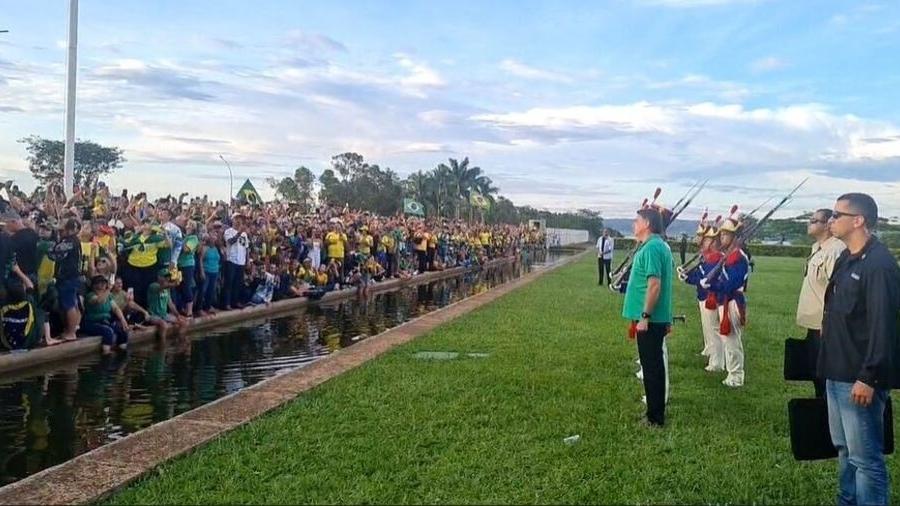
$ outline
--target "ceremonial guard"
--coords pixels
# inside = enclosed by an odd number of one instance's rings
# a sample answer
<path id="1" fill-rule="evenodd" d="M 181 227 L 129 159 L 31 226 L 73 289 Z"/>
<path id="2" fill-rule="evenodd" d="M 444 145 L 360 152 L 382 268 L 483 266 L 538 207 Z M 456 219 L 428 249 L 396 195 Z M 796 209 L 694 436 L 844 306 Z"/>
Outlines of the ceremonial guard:
<path id="1" fill-rule="evenodd" d="M 720 247 L 724 258 L 708 275 L 699 282 L 701 287 L 711 292 L 710 297 L 714 298 L 718 307 L 719 324 L 718 336 L 723 345 L 726 370 L 728 374 L 723 384 L 729 387 L 741 387 L 744 383 L 744 356 L 742 342 L 743 329 L 746 322 L 746 301 L 744 293 L 744 286 L 749 273 L 749 260 L 740 243 L 735 241 L 743 224 L 734 214 L 733 215 L 724 222 L 719 230 Z"/>
<path id="2" fill-rule="evenodd" d="M 722 257 L 718 245 L 718 226 L 721 219 L 720 215 L 715 222 L 706 222 L 702 221 L 697 231 L 697 238 L 699 242 L 699 251 L 696 258 L 699 263 L 690 268 L 691 260 L 678 268 L 679 279 L 696 287 L 704 346 L 702 354 L 708 358 L 708 363 L 704 370 L 712 372 L 723 371 L 725 366 L 724 349 L 723 344 L 718 334 L 720 325 L 718 306 L 715 296 L 700 283 L 719 263 Z"/>

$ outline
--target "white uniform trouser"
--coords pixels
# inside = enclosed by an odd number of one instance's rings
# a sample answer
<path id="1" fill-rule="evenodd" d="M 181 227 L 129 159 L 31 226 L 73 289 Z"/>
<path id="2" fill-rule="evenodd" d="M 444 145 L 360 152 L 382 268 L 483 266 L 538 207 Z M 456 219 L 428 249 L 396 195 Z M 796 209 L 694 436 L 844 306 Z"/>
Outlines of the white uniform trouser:
<path id="1" fill-rule="evenodd" d="M 665 374 L 665 402 L 668 403 L 670 386 L 669 377 L 668 355 L 666 339 L 664 337 L 662 347 L 664 368 Z M 635 374 L 643 383 L 643 370 L 639 358 L 636 362 L 639 366 L 639 371 Z"/>
<path id="2" fill-rule="evenodd" d="M 704 341 L 704 346 L 703 355 L 709 357 L 708 368 L 715 370 L 723 370 L 725 366 L 724 348 L 723 343 L 718 334 L 720 322 L 718 308 L 710 310 L 706 308 L 706 301 L 699 301 L 700 318 Z"/>
<path id="3" fill-rule="evenodd" d="M 727 307 L 727 315 L 730 319 L 731 327 L 731 333 L 727 335 L 718 334 L 724 346 L 725 365 L 728 375 L 725 381 L 736 386 L 744 385 L 744 355 L 742 343 L 742 336 L 743 328 L 741 324 L 739 311 L 737 303 L 731 300 Z M 719 306 L 719 317 L 724 319 L 726 309 L 724 306 Z"/>

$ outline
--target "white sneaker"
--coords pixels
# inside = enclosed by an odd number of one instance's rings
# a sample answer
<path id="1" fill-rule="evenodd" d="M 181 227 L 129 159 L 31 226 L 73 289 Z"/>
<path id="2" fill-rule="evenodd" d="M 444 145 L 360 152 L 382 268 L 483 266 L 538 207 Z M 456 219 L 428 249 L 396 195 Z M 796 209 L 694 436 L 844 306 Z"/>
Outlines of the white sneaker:
<path id="1" fill-rule="evenodd" d="M 636 372 L 635 375 L 639 380 L 643 380 L 643 374 L 642 370 L 640 370 Z"/>
<path id="2" fill-rule="evenodd" d="M 726 378 L 726 379 L 722 381 L 722 384 L 728 387 L 733 388 L 738 388 L 743 386 L 743 383 L 732 379 Z"/>

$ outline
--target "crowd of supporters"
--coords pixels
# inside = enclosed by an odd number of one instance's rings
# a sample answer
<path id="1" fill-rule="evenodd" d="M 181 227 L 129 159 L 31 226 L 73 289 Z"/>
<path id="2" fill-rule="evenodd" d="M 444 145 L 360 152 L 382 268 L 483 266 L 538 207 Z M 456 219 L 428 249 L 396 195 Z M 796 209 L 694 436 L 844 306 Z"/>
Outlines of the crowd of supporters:
<path id="1" fill-rule="evenodd" d="M 101 182 L 95 190 L 79 189 L 67 200 L 56 187 L 35 199 L 13 189 L 0 199 L 0 264 L 3 274 L 0 308 L 2 346 L 9 350 L 22 350 L 74 340 L 81 336 L 101 336 L 104 353 L 126 348 L 130 330 L 140 326 L 155 326 L 161 335 L 183 330 L 193 318 L 294 297 L 319 298 L 331 290 L 353 287 L 364 297 L 370 284 L 391 278 L 410 277 L 428 271 L 478 264 L 528 248 L 544 248 L 544 234 L 524 226 L 475 224 L 444 218 L 423 218 L 403 215 L 379 216 L 363 211 L 324 205 L 305 213 L 299 206 L 277 202 L 256 204 L 213 202 L 205 197 L 188 198 L 188 194 L 151 200 L 145 194 L 113 193 Z"/>

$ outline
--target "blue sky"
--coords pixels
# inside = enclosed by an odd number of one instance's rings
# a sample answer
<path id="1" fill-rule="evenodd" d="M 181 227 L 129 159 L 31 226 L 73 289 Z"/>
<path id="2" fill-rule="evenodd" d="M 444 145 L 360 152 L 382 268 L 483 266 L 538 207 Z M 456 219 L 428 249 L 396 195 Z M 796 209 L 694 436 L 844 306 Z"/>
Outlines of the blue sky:
<path id="1" fill-rule="evenodd" d="M 725 209 L 734 201 L 748 208 L 810 176 L 810 183 L 788 212 L 830 205 L 840 192 L 855 190 L 874 193 L 886 216 L 900 215 L 900 76 L 895 62 L 900 50 L 900 3 L 889 1 L 682 0 L 431 2 L 384 1 L 310 2 L 293 0 L 215 1 L 80 0 L 78 137 L 123 147 L 129 162 L 108 182 L 161 194 L 185 188 L 223 198 L 228 193 L 228 176 L 217 155 L 223 154 L 234 164 L 236 180 L 250 177 L 262 188 L 265 177 L 285 175 L 301 163 L 320 173 L 332 155 L 351 149 L 403 176 L 451 158 L 471 157 L 514 202 L 553 209 L 594 208 L 611 217 L 626 216 L 658 184 L 672 202 L 697 178 L 714 178 L 695 206 Z M 66 0 L 0 1 L 0 55 L 0 175 L 31 187 L 19 138 L 32 134 L 63 138 Z"/>

